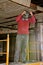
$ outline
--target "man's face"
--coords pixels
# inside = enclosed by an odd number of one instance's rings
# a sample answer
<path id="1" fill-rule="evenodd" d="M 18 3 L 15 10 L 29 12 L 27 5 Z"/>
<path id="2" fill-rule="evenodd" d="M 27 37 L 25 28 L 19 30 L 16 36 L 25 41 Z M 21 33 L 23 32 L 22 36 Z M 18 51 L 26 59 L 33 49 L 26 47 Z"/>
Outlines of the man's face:
<path id="1" fill-rule="evenodd" d="M 28 19 L 29 15 L 30 14 L 26 12 L 23 16 L 24 19 Z"/>

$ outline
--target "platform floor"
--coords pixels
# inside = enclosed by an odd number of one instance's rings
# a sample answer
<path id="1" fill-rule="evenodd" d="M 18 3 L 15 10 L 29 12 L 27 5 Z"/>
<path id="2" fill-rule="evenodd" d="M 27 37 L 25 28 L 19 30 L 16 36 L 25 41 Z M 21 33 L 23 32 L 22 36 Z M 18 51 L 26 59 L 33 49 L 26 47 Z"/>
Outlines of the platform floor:
<path id="1" fill-rule="evenodd" d="M 43 62 L 37 62 L 35 63 L 9 63 L 9 65 L 43 65 Z M 1 64 L 0 65 L 5 65 L 7 64 L 3 63 Z"/>

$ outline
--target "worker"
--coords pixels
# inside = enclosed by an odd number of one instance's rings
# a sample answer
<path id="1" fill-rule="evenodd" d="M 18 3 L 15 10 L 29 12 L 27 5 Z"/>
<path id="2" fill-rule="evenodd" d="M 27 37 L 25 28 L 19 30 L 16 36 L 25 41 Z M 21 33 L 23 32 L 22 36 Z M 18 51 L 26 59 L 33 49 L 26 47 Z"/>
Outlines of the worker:
<path id="1" fill-rule="evenodd" d="M 21 54 L 21 58 L 23 63 L 27 62 L 26 59 L 26 47 L 29 41 L 29 24 L 31 23 L 35 23 L 35 18 L 32 12 L 29 12 L 25 10 L 26 11 L 24 11 L 16 17 L 16 21 L 18 25 L 18 28 L 16 40 L 16 46 L 15 51 L 14 62 L 17 62 L 15 63 L 19 62 L 20 52 Z M 22 49 L 21 50 L 21 48 L 22 48 Z"/>

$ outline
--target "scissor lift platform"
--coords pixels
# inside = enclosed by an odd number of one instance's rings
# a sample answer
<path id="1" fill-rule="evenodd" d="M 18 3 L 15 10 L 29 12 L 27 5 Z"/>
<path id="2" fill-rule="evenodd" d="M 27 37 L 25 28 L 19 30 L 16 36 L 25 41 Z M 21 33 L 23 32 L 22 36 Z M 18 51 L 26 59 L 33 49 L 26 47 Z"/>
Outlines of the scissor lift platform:
<path id="1" fill-rule="evenodd" d="M 43 62 L 37 62 L 35 63 L 28 63 L 30 64 L 27 63 L 26 65 L 43 65 Z"/>

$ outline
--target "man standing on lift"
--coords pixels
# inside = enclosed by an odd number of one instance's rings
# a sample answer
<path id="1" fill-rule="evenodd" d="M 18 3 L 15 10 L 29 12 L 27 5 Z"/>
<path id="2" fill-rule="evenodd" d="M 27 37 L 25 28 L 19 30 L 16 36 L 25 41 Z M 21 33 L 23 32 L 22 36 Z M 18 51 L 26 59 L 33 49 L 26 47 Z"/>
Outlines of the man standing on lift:
<path id="1" fill-rule="evenodd" d="M 19 62 L 20 53 L 21 51 L 21 58 L 23 63 L 26 62 L 26 47 L 29 41 L 29 24 L 31 23 L 35 23 L 35 21 L 36 23 L 35 18 L 32 12 L 24 11 L 24 12 L 16 17 L 16 21 L 18 25 L 18 28 L 16 40 L 16 44 L 15 53 L 14 62 Z M 21 48 L 22 48 L 22 49 L 21 50 Z"/>

